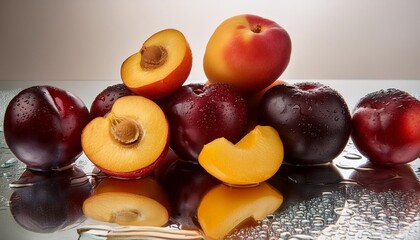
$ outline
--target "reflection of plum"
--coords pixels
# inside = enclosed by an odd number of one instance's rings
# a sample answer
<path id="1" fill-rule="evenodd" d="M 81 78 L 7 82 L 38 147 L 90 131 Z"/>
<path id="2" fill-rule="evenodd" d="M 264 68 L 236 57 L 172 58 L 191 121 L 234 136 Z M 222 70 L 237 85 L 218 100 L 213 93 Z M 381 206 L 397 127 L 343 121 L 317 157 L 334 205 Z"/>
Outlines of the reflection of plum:
<path id="1" fill-rule="evenodd" d="M 331 192 L 339 189 L 343 184 L 340 183 L 343 179 L 338 169 L 332 164 L 328 164 L 309 166 L 299 166 L 283 164 L 275 176 L 271 178 L 268 182 L 284 194 L 285 199 L 284 206 L 313 198 L 322 196 L 323 192 Z"/>
<path id="2" fill-rule="evenodd" d="M 390 166 L 384 166 L 372 164 L 373 163 L 369 162 L 359 167 L 350 175 L 350 179 L 355 181 L 360 185 L 369 189 L 376 192 L 382 192 L 390 190 L 407 192 L 412 191 L 420 191 L 420 184 L 413 169 L 408 165 L 406 164 Z"/>
<path id="3" fill-rule="evenodd" d="M 196 219 L 197 208 L 202 198 L 208 190 L 221 182 L 206 172 L 200 165 L 182 160 L 178 160 L 171 165 L 167 170 L 163 184 L 170 198 L 172 208 L 171 217 L 175 222 L 187 228 L 197 228 L 198 225 Z"/>
<path id="4" fill-rule="evenodd" d="M 43 172 L 27 170 L 22 174 L 18 181 L 12 184 L 19 188 L 15 188 L 10 200 L 10 210 L 16 222 L 24 228 L 34 232 L 45 233 L 49 233 L 57 231 L 74 224 L 82 222 L 85 218 L 82 211 L 82 206 L 83 202 L 90 194 L 92 186 L 83 171 L 75 167 L 59 172 Z"/>

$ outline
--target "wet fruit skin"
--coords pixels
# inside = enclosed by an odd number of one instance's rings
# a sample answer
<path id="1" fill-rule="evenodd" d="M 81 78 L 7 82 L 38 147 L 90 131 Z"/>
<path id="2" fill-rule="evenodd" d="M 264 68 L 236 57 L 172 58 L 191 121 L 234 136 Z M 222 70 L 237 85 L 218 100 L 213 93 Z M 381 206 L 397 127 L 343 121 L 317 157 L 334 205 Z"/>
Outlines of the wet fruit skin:
<path id="1" fill-rule="evenodd" d="M 170 126 L 170 138 L 171 146 L 177 155 L 182 159 L 196 162 L 199 154 L 204 145 L 217 138 L 224 137 L 232 142 L 238 141 L 246 134 L 248 122 L 248 116 L 247 107 L 245 101 L 234 88 L 226 84 L 212 84 L 208 85 L 202 84 L 187 84 L 180 88 L 163 103 L 163 108 L 168 118 Z"/>
<path id="2" fill-rule="evenodd" d="M 91 107 L 90 108 L 90 115 L 91 119 L 98 117 L 102 117 L 106 115 L 111 109 L 114 102 L 119 98 L 123 96 L 131 95 L 135 94 L 127 88 L 124 84 L 116 84 L 106 88 L 97 95 L 92 103 Z"/>
<path id="3" fill-rule="evenodd" d="M 359 100 L 354 109 L 352 118 L 353 126 L 353 130 L 351 136 L 355 145 L 362 155 L 366 156 L 371 161 L 375 163 L 388 165 L 395 164 L 402 164 L 410 162 L 420 157 L 420 101 L 406 92 L 393 88 L 385 90 L 381 90 L 374 92 L 368 94 Z"/>
<path id="4" fill-rule="evenodd" d="M 45 170 L 61 168 L 67 166 L 75 161 L 81 155 L 82 151 L 80 138 L 82 130 L 89 120 L 89 112 L 82 100 L 76 96 L 64 90 L 50 86 L 34 86 L 23 90 L 14 97 L 9 103 L 5 112 L 4 127 L 4 134 L 7 145 L 16 157 L 32 169 Z"/>
<path id="5" fill-rule="evenodd" d="M 348 141 L 351 129 L 351 116 L 346 103 L 342 96 L 338 92 L 323 84 L 310 82 L 302 82 L 294 84 L 284 84 L 272 87 L 264 94 L 260 103 L 258 120 L 260 124 L 273 126 L 278 132 L 283 142 L 285 156 L 283 161 L 293 164 L 320 164 L 330 162 L 341 153 Z"/>

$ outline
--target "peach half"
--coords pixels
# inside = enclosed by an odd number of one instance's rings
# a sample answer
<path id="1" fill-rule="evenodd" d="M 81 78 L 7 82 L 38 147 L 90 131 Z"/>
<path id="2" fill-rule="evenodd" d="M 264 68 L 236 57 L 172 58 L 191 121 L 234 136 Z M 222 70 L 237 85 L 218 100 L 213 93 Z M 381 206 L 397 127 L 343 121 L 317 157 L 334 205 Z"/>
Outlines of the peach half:
<path id="1" fill-rule="evenodd" d="M 151 100 L 141 96 L 125 96 L 116 100 L 110 112 L 104 117 L 97 117 L 87 124 L 83 130 L 81 140 L 83 149 L 86 155 L 95 166 L 103 172 L 108 175 L 121 178 L 134 178 L 143 177 L 151 173 L 165 157 L 169 148 L 169 126 L 165 115 L 160 107 Z"/>
<path id="2" fill-rule="evenodd" d="M 221 184 L 213 188 L 204 196 L 199 205 L 197 212 L 197 217 L 203 231 L 208 239 L 222 239 L 234 230 L 238 228 L 250 219 L 256 220 L 260 220 L 279 209 L 283 202 L 283 195 L 267 183 L 262 183 L 256 186 L 244 188 L 236 188 Z"/>
<path id="3" fill-rule="evenodd" d="M 119 224 L 120 225 L 153 226 L 159 227 L 165 225 L 169 220 L 169 201 L 167 196 L 162 187 L 158 184 L 156 180 L 150 177 L 139 179 L 125 180 L 108 178 L 99 183 L 91 197 L 85 200 L 83 204 L 83 211 L 86 216 L 92 219 L 99 221 Z"/>
<path id="4" fill-rule="evenodd" d="M 154 34 L 144 42 L 140 50 L 127 58 L 122 64 L 121 69 L 121 77 L 124 84 L 133 92 L 139 95 L 147 97 L 151 99 L 159 99 L 169 95 L 181 86 L 185 82 L 189 75 L 192 67 L 192 51 L 184 35 L 179 31 L 175 29 L 166 29 Z"/>
<path id="5" fill-rule="evenodd" d="M 282 142 L 279 135 L 275 129 L 269 126 L 262 126 L 258 125 L 241 139 L 238 143 L 234 144 L 224 138 L 218 138 L 209 143 L 204 146 L 199 155 L 199 163 L 205 170 L 218 179 L 225 183 L 232 185 L 251 185 L 260 183 L 268 179 L 274 175 L 280 167 L 283 161 L 284 152 Z"/>

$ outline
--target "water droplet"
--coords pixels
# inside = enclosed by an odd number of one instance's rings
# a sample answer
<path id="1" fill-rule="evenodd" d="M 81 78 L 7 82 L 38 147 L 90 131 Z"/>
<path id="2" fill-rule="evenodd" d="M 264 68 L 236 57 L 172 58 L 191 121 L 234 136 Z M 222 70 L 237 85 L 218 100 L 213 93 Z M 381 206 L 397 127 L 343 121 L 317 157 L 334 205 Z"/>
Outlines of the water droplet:
<path id="1" fill-rule="evenodd" d="M 346 153 L 343 157 L 347 159 L 353 160 L 357 160 L 362 159 L 362 156 L 358 154 L 354 153 Z"/>

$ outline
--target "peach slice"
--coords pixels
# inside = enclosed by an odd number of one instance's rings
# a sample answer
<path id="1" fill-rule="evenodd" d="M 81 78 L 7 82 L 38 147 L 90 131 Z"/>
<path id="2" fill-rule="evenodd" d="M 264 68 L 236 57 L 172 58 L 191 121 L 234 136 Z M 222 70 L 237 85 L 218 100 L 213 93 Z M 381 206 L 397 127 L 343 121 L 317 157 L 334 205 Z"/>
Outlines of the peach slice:
<path id="1" fill-rule="evenodd" d="M 283 195 L 267 183 L 262 183 L 253 187 L 237 188 L 221 184 L 210 190 L 202 199 L 198 208 L 197 216 L 201 227 L 206 236 L 211 239 L 221 239 L 238 227 L 251 218 L 256 220 L 260 220 L 279 209 L 283 202 Z"/>
<path id="2" fill-rule="evenodd" d="M 167 196 L 161 186 L 152 177 L 147 177 L 142 179 L 126 180 L 108 178 L 99 183 L 92 196 L 85 200 L 83 207 L 84 214 L 89 218 L 104 222 L 116 223 L 120 225 L 155 226 L 163 226 L 169 221 L 169 201 Z"/>
<path id="3" fill-rule="evenodd" d="M 160 107 L 151 100 L 140 96 L 125 96 L 116 100 L 110 112 L 104 117 L 97 117 L 87 124 L 83 131 L 81 140 L 83 149 L 87 157 L 103 172 L 111 176 L 123 178 L 133 178 L 146 176 L 155 169 L 162 159 L 164 159 L 169 148 L 169 126 L 165 115 Z"/>
<path id="4" fill-rule="evenodd" d="M 156 33 L 146 40 L 140 50 L 129 57 L 122 63 L 121 70 L 121 77 L 123 82 L 130 90 L 139 95 L 147 97 L 151 99 L 159 99 L 169 95 L 181 86 L 185 82 L 189 75 L 192 67 L 192 54 L 191 49 L 184 35 L 179 31 L 175 29 L 166 29 Z"/>
<path id="5" fill-rule="evenodd" d="M 268 179 L 274 175 L 280 167 L 282 163 L 284 154 L 282 141 L 276 130 L 269 126 L 263 126 L 257 125 L 254 129 L 241 139 L 238 143 L 234 144 L 223 138 L 219 138 L 205 145 L 199 155 L 198 159 L 201 166 L 209 173 L 223 182 L 234 185 L 250 185 L 259 183 Z"/>

